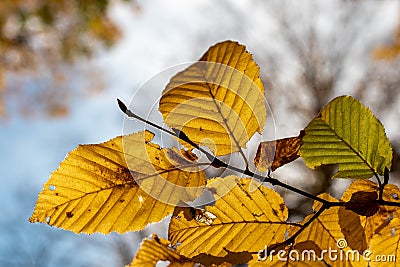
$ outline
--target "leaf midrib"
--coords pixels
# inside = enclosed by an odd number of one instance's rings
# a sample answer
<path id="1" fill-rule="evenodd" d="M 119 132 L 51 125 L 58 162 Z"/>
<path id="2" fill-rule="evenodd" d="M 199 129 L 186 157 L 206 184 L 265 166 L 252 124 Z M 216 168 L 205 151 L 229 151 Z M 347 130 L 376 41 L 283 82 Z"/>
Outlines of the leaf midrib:
<path id="1" fill-rule="evenodd" d="M 73 201 L 79 200 L 89 195 L 96 194 L 103 191 L 108 190 L 113 190 L 119 187 L 120 187 L 128 185 L 135 184 L 137 185 L 133 187 L 137 190 L 142 188 L 137 184 L 135 179 L 132 177 L 133 181 L 130 181 L 122 183 L 112 185 L 108 187 L 98 189 L 98 190 L 87 192 L 83 192 L 82 196 L 70 199 L 53 207 L 46 211 L 50 211 Z M 178 170 L 180 170 L 183 168 L 189 168 L 201 166 L 201 163 L 197 163 L 192 165 L 178 166 L 171 169 L 163 170 L 159 172 L 139 178 L 142 180 L 153 177 L 163 174 Z M 71 189 L 70 187 L 66 187 L 62 185 L 56 185 L 56 187 L 63 187 Z M 76 179 L 76 177 L 72 176 L 70 177 Z M 146 191 L 142 191 L 148 195 Z M 132 171 L 138 173 L 140 172 L 134 171 Z M 129 170 L 130 172 L 133 170 Z M 75 168 L 75 165 L 71 165 L 74 166 Z M 49 190 L 52 192 L 54 191 Z M 87 180 L 82 180 L 85 181 Z"/>

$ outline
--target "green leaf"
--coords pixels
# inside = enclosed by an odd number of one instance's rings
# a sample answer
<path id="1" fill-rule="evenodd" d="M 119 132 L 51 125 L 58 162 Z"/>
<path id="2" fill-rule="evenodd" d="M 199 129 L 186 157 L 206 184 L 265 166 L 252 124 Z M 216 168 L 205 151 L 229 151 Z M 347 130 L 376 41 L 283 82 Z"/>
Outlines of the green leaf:
<path id="1" fill-rule="evenodd" d="M 340 96 L 331 101 L 327 106 L 325 106 L 317 117 L 313 119 L 305 129 L 305 135 L 303 138 L 303 144 L 300 150 L 300 155 L 305 161 L 308 167 L 313 168 L 323 165 L 330 164 L 338 164 L 338 172 L 332 177 L 349 178 L 356 179 L 369 178 L 376 174 L 383 175 L 385 168 L 390 170 L 392 159 L 392 149 L 382 124 L 372 113 L 368 108 L 364 106 L 357 100 L 349 96 Z"/>

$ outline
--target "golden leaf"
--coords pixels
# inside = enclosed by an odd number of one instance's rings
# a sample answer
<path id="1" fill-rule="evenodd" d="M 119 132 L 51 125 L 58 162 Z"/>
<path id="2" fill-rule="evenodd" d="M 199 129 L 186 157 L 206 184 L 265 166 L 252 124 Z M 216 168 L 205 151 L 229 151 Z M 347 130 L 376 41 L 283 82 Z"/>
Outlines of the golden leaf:
<path id="1" fill-rule="evenodd" d="M 362 224 L 361 219 L 357 214 L 350 210 L 348 210 L 344 207 L 340 207 L 338 210 L 339 223 L 340 227 L 348 246 L 352 249 L 357 250 L 361 253 L 366 250 L 368 246 L 367 243 L 367 238 Z"/>
<path id="2" fill-rule="evenodd" d="M 379 185 L 369 180 L 357 180 L 350 184 L 350 185 L 343 194 L 341 198 L 342 201 L 350 201 L 354 193 L 362 191 L 363 192 L 379 192 Z M 400 192 L 399 188 L 395 185 L 391 184 L 387 184 L 385 187 L 383 194 L 383 199 L 387 201 L 398 202 L 400 201 L 399 196 L 400 196 Z"/>
<path id="3" fill-rule="evenodd" d="M 78 233 L 92 233 L 96 232 L 107 233 L 114 231 L 121 233 L 143 229 L 147 224 L 159 221 L 173 212 L 174 207 L 181 201 L 192 201 L 201 194 L 206 182 L 205 174 L 197 167 L 197 163 L 179 157 L 174 150 L 162 149 L 157 145 L 150 142 L 155 135 L 148 131 L 133 134 L 115 138 L 105 143 L 92 145 L 81 145 L 70 153 L 48 180 L 39 196 L 34 212 L 30 218 L 30 222 L 42 222 Z M 174 158 L 174 162 L 182 162 L 179 166 L 170 164 L 169 158 Z"/>
<path id="4" fill-rule="evenodd" d="M 297 159 L 300 155 L 299 152 L 301 144 L 301 134 L 300 136 L 269 141 L 261 142 L 259 145 L 256 155 L 254 159 L 254 163 L 258 170 L 265 172 L 270 166 L 272 171 L 274 171 L 278 168 Z"/>
<path id="5" fill-rule="evenodd" d="M 336 251 L 331 258 L 327 252 L 323 255 L 317 255 L 323 257 L 323 260 L 332 266 L 366 266 L 366 262 L 362 257 L 362 252 L 354 250 L 348 246 L 348 238 L 356 238 L 360 228 L 352 236 L 350 233 L 344 234 L 339 223 L 339 209 L 343 207 L 334 206 L 324 211 L 307 227 L 301 232 L 295 240 L 296 244 L 303 242 L 311 241 L 322 250 L 328 252 L 333 250 Z M 329 195 L 330 194 L 323 193 L 318 197 L 333 202 L 331 201 L 338 201 Z M 322 204 L 318 202 L 314 202 L 313 209 L 316 211 L 320 209 Z M 313 213 L 304 219 L 303 223 L 307 222 L 313 215 Z M 290 229 L 289 237 L 297 231 L 293 229 Z"/>
<path id="6" fill-rule="evenodd" d="M 329 245 L 333 248 L 337 248 L 336 243 L 338 239 L 345 238 L 338 223 L 339 219 L 338 215 L 338 211 L 339 207 L 333 207 L 325 211 L 306 228 L 296 239 L 296 243 L 311 240 L 322 249 L 327 247 Z M 330 201 L 334 201 L 336 200 L 329 195 L 325 193 L 318 196 L 321 198 L 326 199 Z M 322 207 L 319 202 L 315 202 L 313 207 L 315 211 Z M 304 222 L 308 221 L 314 214 L 310 214 L 302 221 Z M 292 229 L 290 234 L 294 234 L 293 233 L 298 230 Z"/>
<path id="7" fill-rule="evenodd" d="M 317 245 L 311 241 L 307 241 L 298 243 L 293 246 L 267 251 L 264 250 L 263 253 L 267 252 L 270 255 L 261 255 L 261 253 L 251 261 L 248 265 L 250 267 L 261 267 L 265 266 L 280 267 L 295 267 L 299 266 L 304 267 L 326 267 L 326 264 L 318 258 L 321 253 L 321 249 Z"/>
<path id="8" fill-rule="evenodd" d="M 264 88 L 259 75 L 259 68 L 252 58 L 251 54 L 246 51 L 244 46 L 232 41 L 226 41 L 212 46 L 201 58 L 199 62 L 195 63 L 173 77 L 164 91 L 159 104 L 159 110 L 162 114 L 167 125 L 184 133 L 192 141 L 198 145 L 203 145 L 208 147 L 218 156 L 240 151 L 257 130 L 260 134 L 266 121 L 266 110 L 264 100 Z"/>
<path id="9" fill-rule="evenodd" d="M 372 238 L 380 229 L 388 224 L 388 220 L 394 211 L 399 210 L 396 207 L 379 205 L 377 210 L 376 204 L 364 198 L 364 203 L 356 203 L 357 199 L 352 196 L 355 195 L 377 193 L 379 189 L 378 185 L 368 180 L 357 180 L 352 183 L 343 194 L 341 198 L 342 201 L 349 201 L 354 200 L 351 204 L 346 206 L 351 208 L 358 207 L 358 212 L 369 216 L 359 216 L 361 225 L 363 226 L 367 244 L 369 243 Z M 394 184 L 387 184 L 383 193 L 383 199 L 389 201 L 396 201 L 395 197 L 400 193 L 399 189 Z M 371 215 L 369 214 L 371 209 L 375 212 Z"/>
<path id="10" fill-rule="evenodd" d="M 206 266 L 215 267 L 219 266 L 222 267 L 228 267 L 232 265 L 226 262 L 216 263 L 221 259 L 210 257 L 209 261 L 206 260 L 207 254 L 202 258 L 198 258 L 200 261 L 191 260 L 177 253 L 175 249 L 171 245 L 169 241 L 159 237 L 155 234 L 153 234 L 152 238 L 143 240 L 140 247 L 131 263 L 128 267 L 140 266 L 141 267 L 155 267 L 159 261 L 170 261 L 169 267 L 190 267 L 194 266 L 198 262 L 205 262 Z"/>
<path id="11" fill-rule="evenodd" d="M 379 188 L 377 184 L 369 180 L 356 180 L 350 184 L 346 190 L 343 194 L 341 198 L 342 201 L 350 201 L 354 193 L 362 191 L 363 192 L 378 192 Z"/>
<path id="12" fill-rule="evenodd" d="M 397 266 L 396 263 L 400 257 L 400 218 L 393 218 L 389 224 L 371 239 L 370 246 L 370 250 L 372 251 L 372 255 L 370 255 L 371 263 L 370 261 L 370 266 L 373 267 L 377 266 L 382 267 Z"/>
<path id="13" fill-rule="evenodd" d="M 171 246 L 168 240 L 163 239 L 158 237 L 157 235 L 153 234 L 152 238 L 143 240 L 140 247 L 131 263 L 128 267 L 155 267 L 158 261 L 169 261 L 171 266 L 182 266 L 189 267 L 194 265 L 195 263 L 189 261 L 184 257 L 178 254 Z"/>
<path id="14" fill-rule="evenodd" d="M 224 178 L 216 178 L 209 181 L 207 186 L 216 199 L 214 206 L 206 206 L 206 211 L 190 208 L 176 208 L 169 227 L 169 239 L 173 245 L 179 244 L 176 251 L 187 257 L 191 258 L 203 253 L 218 257 L 224 257 L 231 253 L 243 253 L 240 259 L 242 263 L 248 261 L 252 258 L 250 252 L 257 252 L 272 243 L 282 242 L 287 228 L 285 222 L 288 216 L 288 211 L 280 195 L 271 189 L 266 188 L 259 183 L 251 179 L 240 178 L 235 176 L 229 176 Z M 213 215 L 211 220 L 206 222 L 195 217 L 199 214 L 205 216 Z"/>

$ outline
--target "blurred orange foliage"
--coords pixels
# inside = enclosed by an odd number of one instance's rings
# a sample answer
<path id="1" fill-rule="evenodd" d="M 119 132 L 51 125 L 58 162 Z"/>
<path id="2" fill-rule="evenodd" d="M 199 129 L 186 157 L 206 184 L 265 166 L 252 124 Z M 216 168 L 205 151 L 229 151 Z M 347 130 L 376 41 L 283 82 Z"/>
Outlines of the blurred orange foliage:
<path id="1" fill-rule="evenodd" d="M 68 95 L 69 87 L 64 85 L 68 80 L 69 67 L 78 59 L 90 57 L 96 49 L 113 45 L 122 35 L 107 13 L 112 0 L 59 0 L 55 1 L 47 0 L 1 0 L 0 6 L 0 116 L 5 116 L 7 109 L 2 104 L 12 102 L 19 102 L 19 95 L 23 99 L 30 94 L 35 96 L 28 101 L 30 106 L 37 104 L 45 106 L 46 114 L 52 116 L 64 115 L 68 113 L 68 104 L 58 108 L 52 107 L 51 100 L 48 105 L 44 102 L 55 95 Z M 25 113 L 32 113 L 25 103 L 16 104 L 17 109 Z M 41 83 L 38 93 L 32 92 L 32 84 Z M 67 76 L 60 83 L 59 76 Z M 20 80 L 26 80 L 21 88 Z M 34 98 L 41 102 L 36 104 Z"/>
<path id="2" fill-rule="evenodd" d="M 400 55 L 400 14 L 399 16 L 399 21 L 397 29 L 394 37 L 392 42 L 389 44 L 380 46 L 376 48 L 373 52 L 373 57 L 378 60 L 386 60 L 391 61 L 393 60 Z"/>

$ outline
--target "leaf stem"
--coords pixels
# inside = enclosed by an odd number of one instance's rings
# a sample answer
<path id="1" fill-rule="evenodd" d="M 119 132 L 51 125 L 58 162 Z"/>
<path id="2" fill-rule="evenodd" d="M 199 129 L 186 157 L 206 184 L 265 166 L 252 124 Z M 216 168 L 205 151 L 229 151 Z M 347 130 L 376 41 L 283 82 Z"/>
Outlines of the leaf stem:
<path id="1" fill-rule="evenodd" d="M 400 202 L 394 202 L 383 200 L 379 200 L 377 201 L 380 205 L 391 206 L 400 207 Z"/>
<path id="2" fill-rule="evenodd" d="M 119 107 L 123 113 L 124 113 L 129 117 L 140 120 L 141 121 L 157 129 L 165 132 L 166 133 L 174 136 L 176 134 L 171 131 L 160 126 L 139 116 L 130 111 L 123 102 L 119 99 L 117 99 L 117 100 Z"/>
<path id="3" fill-rule="evenodd" d="M 321 208 L 315 213 L 314 213 L 312 217 L 304 223 L 305 224 L 300 225 L 300 229 L 297 230 L 294 234 L 284 241 L 273 245 L 268 249 L 271 251 L 276 249 L 279 247 L 293 246 L 294 242 L 295 244 L 295 239 L 314 221 L 322 214 L 322 212 L 330 208 L 331 207 L 329 203 L 325 204 L 323 204 Z"/>
<path id="4" fill-rule="evenodd" d="M 382 201 L 383 199 L 383 195 L 384 187 L 388 184 L 389 180 L 389 172 L 388 168 L 385 168 L 384 173 L 384 180 L 382 184 L 379 184 L 379 200 Z"/>
<path id="5" fill-rule="evenodd" d="M 179 130 L 173 128 L 173 131 L 164 128 L 135 114 L 127 108 L 125 104 L 121 100 L 117 99 L 120 110 L 124 113 L 129 117 L 135 118 L 172 136 L 174 136 L 187 143 L 194 147 L 204 154 L 210 161 L 210 165 L 217 168 L 223 167 L 243 174 L 257 179 L 263 182 L 267 182 L 272 185 L 282 187 L 286 189 L 290 190 L 296 193 L 319 202 L 325 205 L 332 205 L 333 203 L 321 198 L 320 198 L 302 190 L 284 183 L 272 177 L 268 174 L 267 177 L 257 174 L 251 171 L 246 167 L 246 169 L 243 169 L 233 166 L 222 161 L 189 139 L 189 138 L 185 133 Z"/>
<path id="6" fill-rule="evenodd" d="M 188 138 L 183 132 L 173 128 L 173 132 L 160 126 L 135 114 L 126 107 L 126 106 L 121 100 L 117 99 L 118 104 L 122 112 L 126 114 L 129 117 L 137 119 L 145 123 L 172 136 L 174 136 L 187 143 L 194 147 L 203 153 L 210 161 L 212 166 L 219 168 L 220 167 L 227 167 L 227 164 L 214 156 L 207 151 L 200 147 L 195 143 Z"/>
<path id="7" fill-rule="evenodd" d="M 329 204 L 323 204 L 323 205 L 308 221 L 304 223 L 300 229 L 295 232 L 297 233 L 294 234 L 286 240 L 283 242 L 288 245 L 289 245 L 294 243 L 296 238 L 300 234 L 315 220 L 321 215 L 323 211 L 324 211 L 330 207 Z"/>
<path id="8" fill-rule="evenodd" d="M 280 181 L 275 178 L 269 177 L 265 177 L 261 176 L 250 171 L 246 173 L 244 174 L 246 174 L 253 177 L 258 179 L 264 182 L 268 182 L 272 185 L 282 187 L 286 189 L 290 190 L 296 193 L 304 196 L 324 204 L 330 203 L 329 201 L 318 197 L 307 192 L 292 186 L 284 183 Z"/>
<path id="9" fill-rule="evenodd" d="M 380 189 L 381 187 L 382 189 L 382 183 L 377 173 L 374 172 L 374 176 L 376 179 Z"/>

